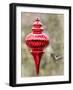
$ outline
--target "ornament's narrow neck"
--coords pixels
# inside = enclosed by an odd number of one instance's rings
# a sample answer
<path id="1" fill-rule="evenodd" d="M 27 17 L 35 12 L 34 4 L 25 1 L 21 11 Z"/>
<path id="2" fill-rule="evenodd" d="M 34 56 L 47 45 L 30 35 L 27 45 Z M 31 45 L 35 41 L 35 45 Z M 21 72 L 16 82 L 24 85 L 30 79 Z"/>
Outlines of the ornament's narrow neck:
<path id="1" fill-rule="evenodd" d="M 36 69 L 36 73 L 38 76 L 39 72 L 40 64 L 41 58 L 44 52 L 42 51 L 37 51 L 33 52 L 32 50 L 31 54 L 32 53 L 35 63 Z"/>

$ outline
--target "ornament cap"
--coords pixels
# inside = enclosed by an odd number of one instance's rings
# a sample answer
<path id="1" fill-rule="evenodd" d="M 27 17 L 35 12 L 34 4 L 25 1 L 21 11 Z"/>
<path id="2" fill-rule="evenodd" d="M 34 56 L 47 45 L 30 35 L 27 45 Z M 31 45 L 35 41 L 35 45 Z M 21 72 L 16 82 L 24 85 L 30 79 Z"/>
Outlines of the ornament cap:
<path id="1" fill-rule="evenodd" d="M 37 18 L 33 24 L 32 30 L 34 34 L 37 33 L 35 34 L 39 34 L 43 32 L 44 30 L 43 26 L 42 28 L 42 23 L 41 23 L 39 18 Z"/>

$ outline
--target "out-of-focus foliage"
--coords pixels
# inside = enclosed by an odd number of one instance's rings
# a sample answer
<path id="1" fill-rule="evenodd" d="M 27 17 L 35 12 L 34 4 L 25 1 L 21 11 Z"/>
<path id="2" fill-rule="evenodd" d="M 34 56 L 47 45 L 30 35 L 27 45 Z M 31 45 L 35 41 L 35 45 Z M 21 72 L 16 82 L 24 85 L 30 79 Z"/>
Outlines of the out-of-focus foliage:
<path id="1" fill-rule="evenodd" d="M 48 76 L 63 75 L 64 73 L 64 58 L 58 61 L 53 60 L 52 56 L 51 58 L 51 53 L 54 53 L 58 55 L 63 55 L 64 53 L 64 15 L 62 14 L 56 14 L 40 13 L 33 13 L 27 12 L 29 13 L 22 12 L 21 17 L 21 75 L 22 77 L 31 76 L 36 76 L 35 64 L 34 61 L 33 57 L 30 52 L 31 50 L 31 49 L 27 47 L 25 43 L 25 39 L 26 35 L 32 31 L 32 27 L 33 23 L 37 17 L 39 17 L 42 23 L 45 30 L 44 31 L 47 35 L 48 33 L 48 35 L 50 39 L 50 43 L 46 49 L 44 54 L 41 60 L 40 69 L 39 76 Z"/>

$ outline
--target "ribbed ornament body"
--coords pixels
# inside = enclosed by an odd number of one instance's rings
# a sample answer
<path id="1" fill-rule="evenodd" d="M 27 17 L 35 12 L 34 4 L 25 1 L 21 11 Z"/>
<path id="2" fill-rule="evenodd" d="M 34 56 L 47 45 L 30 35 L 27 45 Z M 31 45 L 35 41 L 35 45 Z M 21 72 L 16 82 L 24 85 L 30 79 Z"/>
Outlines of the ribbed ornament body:
<path id="1" fill-rule="evenodd" d="M 36 71 L 37 75 L 39 74 L 39 70 L 41 58 L 44 52 L 44 50 L 49 44 L 49 39 L 48 34 L 47 36 L 44 32 L 44 28 L 43 28 L 41 23 L 39 19 L 38 17 L 33 24 L 32 31 L 32 32 L 27 35 L 25 39 L 25 41 L 28 47 L 32 49 L 31 55 L 32 53 L 35 63 L 36 67 Z"/>

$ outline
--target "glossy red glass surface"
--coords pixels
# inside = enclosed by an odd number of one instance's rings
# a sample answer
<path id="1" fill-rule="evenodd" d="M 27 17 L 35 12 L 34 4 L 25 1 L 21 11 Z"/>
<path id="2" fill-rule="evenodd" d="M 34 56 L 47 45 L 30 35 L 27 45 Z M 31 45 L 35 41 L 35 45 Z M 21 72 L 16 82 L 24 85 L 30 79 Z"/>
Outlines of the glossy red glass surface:
<path id="1" fill-rule="evenodd" d="M 31 55 L 32 53 L 35 63 L 37 76 L 39 74 L 39 70 L 41 58 L 44 52 L 44 50 L 49 44 L 49 39 L 48 34 L 47 36 L 44 32 L 44 29 L 41 23 L 39 18 L 37 18 L 33 24 L 32 31 L 32 32 L 27 35 L 25 39 L 25 41 L 28 47 L 32 49 Z"/>

